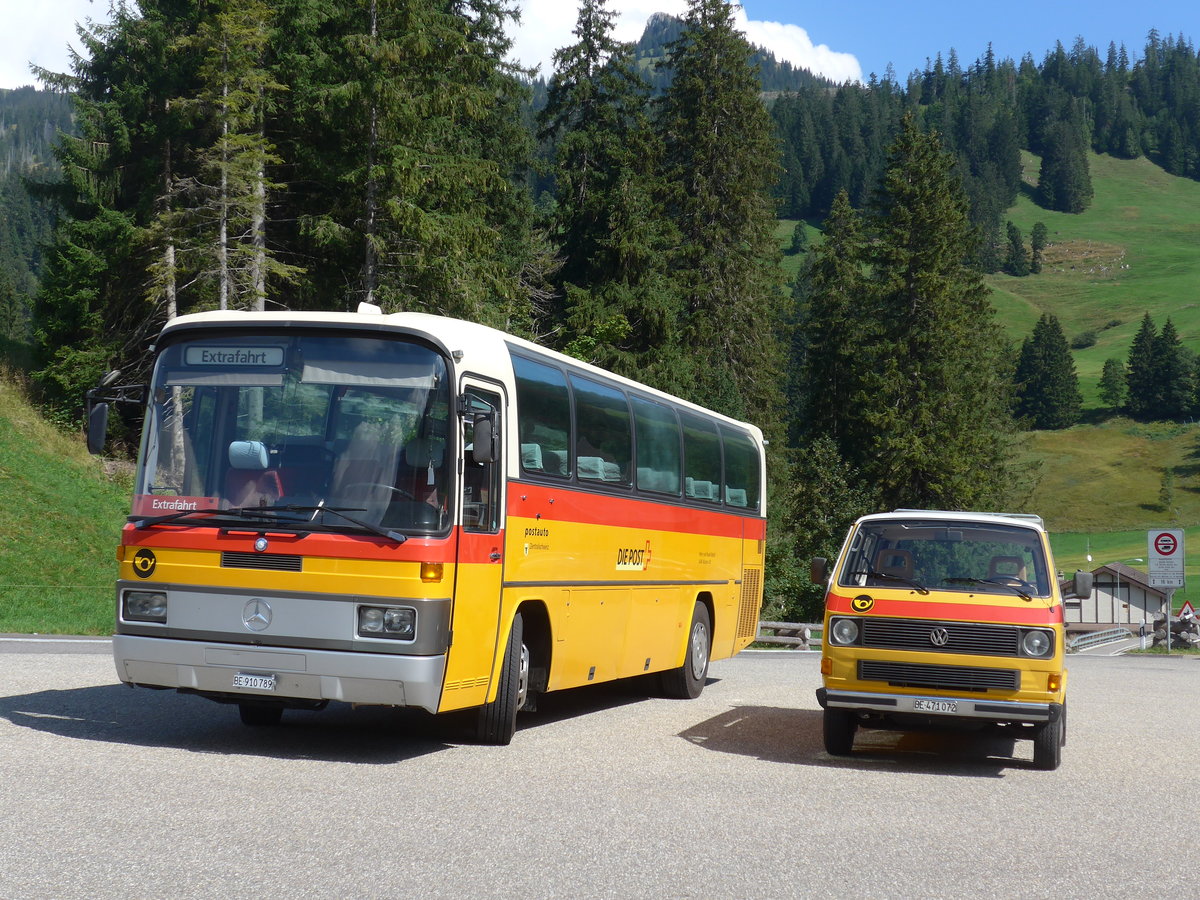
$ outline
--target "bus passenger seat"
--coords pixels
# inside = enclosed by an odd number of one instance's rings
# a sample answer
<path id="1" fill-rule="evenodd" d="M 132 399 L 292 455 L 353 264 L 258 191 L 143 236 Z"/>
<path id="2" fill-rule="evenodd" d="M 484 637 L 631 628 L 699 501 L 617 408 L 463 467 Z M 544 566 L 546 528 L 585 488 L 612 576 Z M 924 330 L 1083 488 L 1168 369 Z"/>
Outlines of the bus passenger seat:
<path id="1" fill-rule="evenodd" d="M 576 461 L 578 477 L 582 479 L 601 480 L 604 476 L 604 462 L 602 458 L 598 456 L 579 456 Z"/>
<path id="2" fill-rule="evenodd" d="M 525 470 L 534 471 L 541 471 L 543 468 L 542 453 L 542 448 L 540 444 L 536 443 L 521 443 L 521 454 L 522 466 Z"/>
<path id="3" fill-rule="evenodd" d="M 276 502 L 283 492 L 278 473 L 267 469 L 269 458 L 266 446 L 260 441 L 232 441 L 228 448 L 228 460 L 231 468 L 226 473 L 224 496 L 231 507 L 262 506 Z"/>

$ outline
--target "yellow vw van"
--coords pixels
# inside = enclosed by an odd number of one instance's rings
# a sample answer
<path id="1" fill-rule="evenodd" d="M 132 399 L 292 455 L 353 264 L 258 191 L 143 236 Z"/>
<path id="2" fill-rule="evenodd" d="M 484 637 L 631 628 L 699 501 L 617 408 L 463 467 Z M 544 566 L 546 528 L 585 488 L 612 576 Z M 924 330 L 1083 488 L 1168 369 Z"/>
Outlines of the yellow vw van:
<path id="1" fill-rule="evenodd" d="M 1034 765 L 1045 770 L 1058 768 L 1066 733 L 1066 682 L 1063 601 L 1043 521 L 1036 515 L 918 510 L 898 510 L 859 518 L 851 528 L 833 569 L 824 558 L 812 560 L 812 580 L 827 585 L 821 667 L 823 685 L 816 693 L 823 712 L 824 745 L 829 754 L 849 755 L 857 727 L 908 730 L 932 726 L 973 727 L 988 723 L 1010 726 L 1034 742 Z M 1075 595 L 1090 596 L 1092 573 L 1076 572 Z"/>

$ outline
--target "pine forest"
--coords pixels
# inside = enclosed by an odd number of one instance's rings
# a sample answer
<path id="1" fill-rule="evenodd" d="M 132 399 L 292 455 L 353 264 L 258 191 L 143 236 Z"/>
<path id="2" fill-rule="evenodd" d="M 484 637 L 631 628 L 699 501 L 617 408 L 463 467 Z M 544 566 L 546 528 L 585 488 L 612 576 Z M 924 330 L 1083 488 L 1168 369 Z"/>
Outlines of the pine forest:
<path id="1" fill-rule="evenodd" d="M 817 614 L 818 588 L 807 583 L 807 558 L 834 554 L 849 519 L 889 506 L 992 509 L 1023 501 L 1019 434 L 1075 425 L 1085 411 L 1072 353 L 1079 345 L 1050 311 L 1013 347 L 998 324 L 987 277 L 1039 278 L 1054 238 L 1040 219 L 1022 229 L 1009 212 L 1022 196 L 1046 216 L 1083 214 L 1095 200 L 1090 158 L 1141 159 L 1175 178 L 1200 181 L 1200 58 L 1185 37 L 1150 33 L 1143 48 L 1056 45 L 1041 58 L 960 60 L 953 50 L 903 79 L 890 70 L 863 83 L 831 84 L 748 44 L 725 0 L 690 0 L 683 19 L 654 15 L 640 43 L 618 43 L 606 0 L 581 0 L 572 43 L 555 52 L 553 70 L 536 76 L 507 62 L 510 0 L 137 0 L 82 33 L 85 50 L 69 73 L 38 72 L 45 90 L 0 91 L 0 348 L 46 413 L 66 427 L 77 427 L 83 392 L 114 366 L 135 381 L 161 324 L 179 314 L 212 309 L 354 310 L 359 302 L 456 316 L 500 327 L 760 426 L 770 440 L 770 614 L 805 620 Z M 1132 344 L 1095 374 L 1106 407 L 1139 420 L 1185 420 L 1200 414 L 1200 364 L 1171 321 L 1146 314 Z M 776 234 L 781 219 L 797 223 L 786 245 Z M 113 423 L 129 447 L 137 422 Z"/>

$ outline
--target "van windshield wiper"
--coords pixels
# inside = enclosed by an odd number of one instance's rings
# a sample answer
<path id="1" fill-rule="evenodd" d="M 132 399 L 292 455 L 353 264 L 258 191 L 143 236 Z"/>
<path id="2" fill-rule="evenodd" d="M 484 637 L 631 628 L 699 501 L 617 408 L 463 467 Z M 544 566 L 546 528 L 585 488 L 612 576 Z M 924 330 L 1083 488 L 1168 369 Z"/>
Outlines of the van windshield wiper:
<path id="1" fill-rule="evenodd" d="M 942 579 L 944 583 L 949 584 L 984 585 L 992 585 L 1002 587 L 1010 590 L 1026 601 L 1032 601 L 1032 596 L 1027 593 L 1017 585 L 1003 581 L 988 579 L 983 579 L 968 577 L 950 577 Z"/>
<path id="2" fill-rule="evenodd" d="M 927 595 L 931 592 L 919 582 L 900 576 L 868 569 L 848 573 L 846 577 L 855 577 L 864 576 L 876 578 L 881 580 L 899 582 L 907 585 L 913 588 L 921 595 Z"/>
<path id="3" fill-rule="evenodd" d="M 317 505 L 289 505 L 261 508 L 266 511 L 271 512 L 312 513 L 308 521 L 313 522 L 320 513 L 331 513 L 344 520 L 365 530 L 393 541 L 398 544 L 404 543 L 407 539 L 407 535 L 377 526 L 359 519 L 348 514 L 349 511 L 359 511 L 359 508 L 343 508 L 327 506 L 322 499 Z"/>

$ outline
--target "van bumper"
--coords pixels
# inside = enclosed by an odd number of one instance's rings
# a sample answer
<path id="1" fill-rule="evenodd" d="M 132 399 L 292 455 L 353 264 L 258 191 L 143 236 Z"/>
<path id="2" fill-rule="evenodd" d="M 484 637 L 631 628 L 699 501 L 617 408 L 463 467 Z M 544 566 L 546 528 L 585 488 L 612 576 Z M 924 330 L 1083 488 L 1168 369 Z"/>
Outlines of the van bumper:
<path id="1" fill-rule="evenodd" d="M 835 708 L 850 709 L 887 716 L 918 716 L 932 718 L 963 718 L 997 722 L 1043 723 L 1056 721 L 1063 715 L 1062 703 L 1045 703 L 924 695 L 892 694 L 830 690 L 823 687 L 816 690 L 817 700 L 822 709 Z"/>

